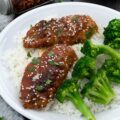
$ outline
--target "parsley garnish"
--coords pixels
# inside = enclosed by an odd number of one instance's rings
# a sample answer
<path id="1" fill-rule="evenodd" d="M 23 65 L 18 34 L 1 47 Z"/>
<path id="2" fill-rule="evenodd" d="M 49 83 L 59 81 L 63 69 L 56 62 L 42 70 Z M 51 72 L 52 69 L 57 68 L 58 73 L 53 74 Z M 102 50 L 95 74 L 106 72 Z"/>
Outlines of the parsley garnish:
<path id="1" fill-rule="evenodd" d="M 91 31 L 88 31 L 85 33 L 87 38 L 90 38 L 92 34 Z"/>
<path id="2" fill-rule="evenodd" d="M 64 2 L 64 0 L 59 0 L 59 2 Z"/>
<path id="3" fill-rule="evenodd" d="M 93 28 L 89 26 L 88 32 L 87 30 L 86 33 L 85 33 L 87 38 L 90 38 L 94 32 L 94 29 Z"/>
<path id="4" fill-rule="evenodd" d="M 58 28 L 56 32 L 56 36 L 59 37 L 62 35 L 63 29 L 64 28 Z"/>
<path id="5" fill-rule="evenodd" d="M 0 117 L 0 120 L 4 120 L 4 117 Z"/>
<path id="6" fill-rule="evenodd" d="M 49 52 L 48 55 L 50 57 L 51 57 L 55 54 L 53 52 Z"/>
<path id="7" fill-rule="evenodd" d="M 47 27 L 48 25 L 48 21 L 45 21 L 44 26 Z"/>
<path id="8" fill-rule="evenodd" d="M 73 16 L 72 18 L 72 22 L 77 22 L 78 20 L 77 16 Z"/>
<path id="9" fill-rule="evenodd" d="M 40 92 L 41 91 L 42 91 L 44 87 L 41 85 L 37 85 L 36 88 L 36 90 Z"/>
<path id="10" fill-rule="evenodd" d="M 36 65 L 37 64 L 39 63 L 39 58 L 34 57 L 32 60 L 32 64 Z"/>
<path id="11" fill-rule="evenodd" d="M 34 26 L 30 25 L 30 29 L 31 28 Z"/>
<path id="12" fill-rule="evenodd" d="M 28 52 L 27 55 L 27 57 L 32 57 L 30 52 Z"/>
<path id="13" fill-rule="evenodd" d="M 46 85 L 49 85 L 52 81 L 48 79 L 47 81 L 46 79 Z"/>
<path id="14" fill-rule="evenodd" d="M 51 65 L 58 66 L 60 65 L 60 63 L 53 61 L 49 61 L 47 62 Z"/>
<path id="15" fill-rule="evenodd" d="M 34 72 L 35 71 L 35 67 L 34 66 L 30 66 L 28 69 L 29 72 Z"/>

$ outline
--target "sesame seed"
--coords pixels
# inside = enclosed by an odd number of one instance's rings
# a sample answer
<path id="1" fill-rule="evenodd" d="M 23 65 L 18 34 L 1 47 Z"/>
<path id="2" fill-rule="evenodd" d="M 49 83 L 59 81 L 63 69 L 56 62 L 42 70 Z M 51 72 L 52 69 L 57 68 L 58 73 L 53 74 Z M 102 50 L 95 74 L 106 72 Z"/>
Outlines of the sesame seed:
<path id="1" fill-rule="evenodd" d="M 37 106 L 37 103 L 35 101 L 34 105 Z"/>

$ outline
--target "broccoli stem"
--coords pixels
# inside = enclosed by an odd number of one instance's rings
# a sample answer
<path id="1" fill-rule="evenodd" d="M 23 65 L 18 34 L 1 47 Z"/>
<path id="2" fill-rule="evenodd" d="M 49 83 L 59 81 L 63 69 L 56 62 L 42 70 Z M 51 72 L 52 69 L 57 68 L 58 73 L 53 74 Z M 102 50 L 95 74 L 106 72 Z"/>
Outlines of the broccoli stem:
<path id="1" fill-rule="evenodd" d="M 104 104 L 109 104 L 114 97 L 115 95 L 112 91 L 111 93 L 103 90 L 102 91 L 94 92 L 90 93 L 88 98 L 95 102 L 95 103 Z"/>
<path id="2" fill-rule="evenodd" d="M 95 103 L 104 104 L 108 104 L 114 99 L 115 95 L 115 94 L 108 79 L 106 75 L 106 71 L 105 71 L 101 69 L 99 69 L 97 74 L 93 76 L 92 77 L 88 83 L 86 84 L 81 93 L 89 99 Z"/>
<path id="3" fill-rule="evenodd" d="M 76 92 L 69 94 L 68 97 L 70 100 L 75 106 L 87 119 L 88 120 L 96 120 L 94 116 L 87 105 L 86 105 L 82 99 L 79 94 L 80 93 L 76 91 Z"/>
<path id="4" fill-rule="evenodd" d="M 110 47 L 106 45 L 99 45 L 98 47 L 102 53 L 105 53 L 111 56 L 112 57 L 117 59 L 120 60 L 120 54 L 116 51 Z M 96 45 L 96 47 L 97 47 L 97 46 Z"/>
<path id="5" fill-rule="evenodd" d="M 109 104 L 112 99 L 113 99 L 115 95 L 114 90 L 113 92 L 111 85 L 110 87 L 110 83 L 107 77 L 104 76 L 103 71 L 104 72 L 103 70 L 101 74 L 103 78 L 103 75 L 104 77 L 104 80 L 102 77 L 101 79 L 97 84 L 95 95 L 96 97 L 98 93 L 98 98 L 101 99 L 101 103 L 105 104 Z M 100 70 L 99 73 L 101 72 Z M 93 92 L 92 93 L 93 95 Z"/>

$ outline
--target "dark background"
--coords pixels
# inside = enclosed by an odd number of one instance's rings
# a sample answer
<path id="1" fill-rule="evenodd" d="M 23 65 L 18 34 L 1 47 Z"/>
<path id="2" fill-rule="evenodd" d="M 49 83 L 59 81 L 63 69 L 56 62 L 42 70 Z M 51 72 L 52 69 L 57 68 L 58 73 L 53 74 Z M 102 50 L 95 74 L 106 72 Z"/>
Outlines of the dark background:
<path id="1" fill-rule="evenodd" d="M 73 1 L 82 2 L 86 2 L 93 3 L 105 6 L 112 8 L 116 10 L 120 11 L 120 0 L 63 0 L 66 1 L 71 1 L 75 2 Z M 56 0 L 56 2 L 59 2 L 61 0 Z"/>

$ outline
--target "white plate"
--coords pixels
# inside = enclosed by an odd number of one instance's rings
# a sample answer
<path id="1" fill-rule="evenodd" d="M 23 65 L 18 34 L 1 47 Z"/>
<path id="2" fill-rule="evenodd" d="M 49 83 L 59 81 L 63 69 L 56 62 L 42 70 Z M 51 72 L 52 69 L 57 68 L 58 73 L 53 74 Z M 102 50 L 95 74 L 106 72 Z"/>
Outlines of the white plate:
<path id="1" fill-rule="evenodd" d="M 92 16 L 96 23 L 102 25 L 102 26 L 106 26 L 109 20 L 113 19 L 114 18 L 120 18 L 120 13 L 114 10 L 101 6 L 93 4 L 76 2 L 72 2 L 70 3 L 61 3 L 49 5 L 35 9 L 31 11 L 24 14 L 16 19 L 12 22 L 4 29 L 0 35 L 0 57 L 2 57 L 6 51 L 8 51 L 11 49 L 16 47 L 15 38 L 16 35 L 22 31 L 29 28 L 30 24 L 33 24 L 42 19 L 53 17 L 59 17 L 72 14 L 86 14 Z M 19 100 L 18 95 L 16 91 L 16 89 L 10 79 L 12 79 L 10 76 L 9 71 L 5 68 L 1 62 L 0 63 L 0 91 L 2 96 L 7 103 L 14 109 L 23 115 L 29 118 L 29 119 L 38 120 L 69 120 L 67 115 L 53 113 L 51 112 L 43 112 L 31 110 L 25 110 L 22 106 L 21 102 Z M 98 114 L 96 114 L 97 120 L 108 120 L 106 119 L 113 120 L 120 120 L 120 106 L 118 106 L 118 109 L 112 110 L 108 110 L 107 112 L 103 112 Z M 74 115 L 73 117 L 72 115 L 71 120 L 81 120 L 84 118 L 76 118 Z"/>

